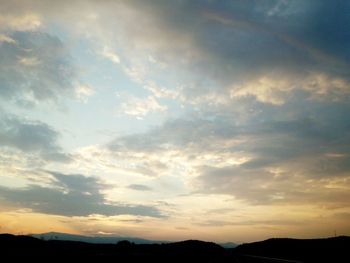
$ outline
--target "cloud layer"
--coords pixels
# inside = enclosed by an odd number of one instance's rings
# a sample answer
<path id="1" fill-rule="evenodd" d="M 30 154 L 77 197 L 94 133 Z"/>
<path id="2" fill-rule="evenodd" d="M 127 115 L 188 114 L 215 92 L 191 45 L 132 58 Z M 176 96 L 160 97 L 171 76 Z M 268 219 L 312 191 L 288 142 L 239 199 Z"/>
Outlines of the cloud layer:
<path id="1" fill-rule="evenodd" d="M 108 202 L 102 192 L 109 187 L 98 181 L 98 179 L 81 175 L 68 175 L 51 172 L 54 180 L 51 187 L 44 187 L 37 185 L 29 185 L 27 188 L 17 189 L 1 187 L 1 192 L 0 196 L 15 206 L 32 209 L 35 212 L 66 216 L 86 216 L 94 214 L 98 214 L 107 216 L 122 215 L 134 215 L 154 217 L 163 217 L 157 208 L 151 206 L 135 205 L 131 205 L 119 203 Z"/>
<path id="2" fill-rule="evenodd" d="M 266 107 L 267 114 L 261 111 L 242 125 L 233 118 L 225 114 L 211 116 L 211 120 L 201 119 L 174 120 L 145 134 L 134 135 L 118 138 L 109 145 L 111 151 L 116 154 L 124 152 L 137 155 L 141 157 L 155 155 L 168 156 L 170 162 L 174 162 L 181 166 L 190 166 L 193 174 L 198 175 L 193 182 L 194 191 L 198 191 L 204 193 L 229 194 L 253 204 L 289 203 L 338 203 L 347 206 L 347 196 L 348 183 L 340 184 L 335 183 L 332 189 L 327 188 L 332 182 L 341 181 L 349 176 L 349 156 L 350 150 L 346 143 L 350 138 L 349 130 L 350 120 L 347 116 L 348 106 L 344 103 L 329 103 L 319 102 L 300 109 L 299 104 L 303 103 L 300 98 L 280 107 L 277 112 L 269 112 L 273 106 Z M 328 197 L 321 197 L 321 192 Z M 339 127 L 335 132 L 334 127 Z"/>

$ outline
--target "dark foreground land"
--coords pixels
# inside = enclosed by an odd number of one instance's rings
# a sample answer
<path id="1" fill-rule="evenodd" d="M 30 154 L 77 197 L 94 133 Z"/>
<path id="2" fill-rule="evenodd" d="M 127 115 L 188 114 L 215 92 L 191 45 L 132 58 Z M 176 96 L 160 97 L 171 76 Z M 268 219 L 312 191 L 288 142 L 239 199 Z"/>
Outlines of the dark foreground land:
<path id="1" fill-rule="evenodd" d="M 2 258 L 7 260 L 26 259 L 33 259 L 37 262 L 75 259 L 84 260 L 90 260 L 98 262 L 209 262 L 256 263 L 285 262 L 283 263 L 293 262 L 295 263 L 300 262 L 308 263 L 319 262 L 346 263 L 350 262 L 350 237 L 339 237 L 323 239 L 311 239 L 307 240 L 289 239 L 271 239 L 264 241 L 246 244 L 241 245 L 233 249 L 226 249 L 214 243 L 192 240 L 173 243 L 161 244 L 134 244 L 127 241 L 122 241 L 116 244 L 95 244 L 80 242 L 52 240 L 45 241 L 29 236 L 17 236 L 6 234 L 0 234 L 0 250 Z"/>

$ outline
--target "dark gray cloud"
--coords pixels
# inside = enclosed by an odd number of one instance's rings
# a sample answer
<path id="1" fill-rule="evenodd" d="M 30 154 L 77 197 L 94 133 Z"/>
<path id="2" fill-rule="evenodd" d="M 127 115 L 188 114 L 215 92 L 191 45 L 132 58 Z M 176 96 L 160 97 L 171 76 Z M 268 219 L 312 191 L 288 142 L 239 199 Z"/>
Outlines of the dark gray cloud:
<path id="1" fill-rule="evenodd" d="M 43 1 L 36 1 L 3 3 L 3 10 L 10 12 L 21 14 L 23 10 L 37 12 L 48 18 L 57 17 L 59 12 L 73 25 L 81 24 L 81 19 L 87 19 L 78 12 L 71 12 L 76 9 L 95 12 L 100 16 L 92 27 L 96 26 L 101 34 L 110 37 L 114 31 L 117 36 L 109 40 L 126 52 L 122 56 L 131 67 L 141 64 L 151 56 L 157 61 L 163 63 L 170 68 L 169 73 L 176 67 L 175 77 L 177 82 L 183 75 L 193 87 L 182 90 L 182 95 L 190 100 L 202 95 L 207 91 L 234 89 L 248 81 L 258 80 L 267 75 L 273 78 L 289 80 L 291 89 L 305 89 L 310 97 L 314 93 L 320 94 L 316 90 L 307 88 L 305 83 L 300 82 L 311 75 L 313 79 L 321 74 L 331 78 L 340 78 L 349 81 L 348 69 L 350 61 L 348 25 L 350 19 L 348 13 L 349 3 L 341 0 L 331 1 L 305 1 L 301 0 L 291 1 L 279 0 L 255 1 L 160 1 L 156 0 L 134 1 L 108 1 L 102 4 L 98 1 L 89 1 L 72 3 L 68 1 L 53 4 Z M 287 97 L 286 91 L 281 91 L 278 83 L 271 89 Z M 57 69 L 68 68 L 60 66 L 67 61 L 60 59 L 51 65 L 59 65 Z M 58 80 L 67 80 L 66 72 L 75 72 L 70 69 L 62 73 Z M 57 46 L 52 38 L 48 44 Z M 343 91 L 335 97 L 341 100 Z M 43 95 L 54 92 L 44 90 Z M 15 46 L 8 43 L 2 46 Z M 61 50 L 52 54 L 61 54 Z M 140 23 L 133 23 L 137 19 Z M 147 52 L 141 50 L 146 47 Z M 168 78 L 172 74 L 165 74 Z"/>
<path id="2" fill-rule="evenodd" d="M 60 161 L 64 162 L 70 160 L 69 155 L 64 153 L 58 143 L 59 133 L 48 125 L 39 121 L 31 121 L 19 118 L 12 115 L 7 115 L 3 112 L 0 116 L 0 141 L 1 147 L 10 147 L 18 149 L 26 153 L 37 153 L 45 160 Z"/>
<path id="3" fill-rule="evenodd" d="M 128 186 L 128 188 L 139 191 L 150 191 L 153 189 L 150 187 L 145 185 L 137 184 L 132 184 Z"/>
<path id="4" fill-rule="evenodd" d="M 132 205 L 120 203 L 108 202 L 105 197 L 102 191 L 110 188 L 98 180 L 98 179 L 77 174 L 68 175 L 55 172 L 50 172 L 54 179 L 52 188 L 35 185 L 30 185 L 25 188 L 12 188 L 0 187 L 0 196 L 7 202 L 20 207 L 29 208 L 36 212 L 59 215 L 66 216 L 87 216 L 93 214 L 99 214 L 109 216 L 126 214 L 129 215 L 134 215 L 156 217 L 164 217 L 156 207 L 143 205 Z"/>
<path id="5" fill-rule="evenodd" d="M 109 186 L 105 184 L 104 184 L 96 178 L 94 177 L 89 177 L 82 175 L 78 174 L 68 175 L 56 172 L 50 172 L 48 173 L 52 175 L 56 181 L 54 181 L 54 185 L 56 185 L 60 187 L 69 191 L 77 192 L 80 193 L 84 193 L 88 195 L 99 195 L 100 190 L 107 189 L 109 188 Z"/>
<path id="6" fill-rule="evenodd" d="M 187 94 L 188 89 L 184 91 L 189 97 L 192 93 L 192 98 L 201 94 L 209 83 L 217 83 L 216 87 L 229 87 L 267 75 L 280 78 L 288 77 L 293 80 L 291 86 L 296 84 L 300 80 L 315 72 L 349 80 L 348 70 L 350 59 L 349 46 L 350 42 L 347 26 L 350 20 L 348 12 L 349 4 L 345 1 L 272 1 L 224 1 L 174 1 L 170 2 L 156 1 L 130 1 L 126 4 L 133 8 L 147 26 L 140 31 L 138 25 L 128 27 L 127 38 L 133 47 L 146 41 L 151 46 L 150 39 L 158 38 L 154 42 L 154 55 L 158 61 L 163 61 L 170 65 L 176 65 L 192 73 L 198 74 L 198 87 Z"/>
<path id="7" fill-rule="evenodd" d="M 0 42 L 0 99 L 11 100 L 25 106 L 32 106 L 41 101 L 56 101 L 60 96 L 70 94 L 73 90 L 72 81 L 75 74 L 75 70 L 70 61 L 68 50 L 58 38 L 47 33 L 39 32 L 14 32 L 7 35 L 14 41 L 12 42 Z"/>

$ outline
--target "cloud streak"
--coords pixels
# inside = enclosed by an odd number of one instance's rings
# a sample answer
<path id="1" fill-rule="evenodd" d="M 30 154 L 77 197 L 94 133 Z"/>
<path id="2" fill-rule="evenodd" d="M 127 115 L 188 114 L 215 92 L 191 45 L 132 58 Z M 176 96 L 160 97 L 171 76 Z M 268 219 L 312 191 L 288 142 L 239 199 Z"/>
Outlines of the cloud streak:
<path id="1" fill-rule="evenodd" d="M 98 179 L 75 174 L 69 175 L 54 172 L 50 172 L 53 177 L 52 187 L 43 187 L 36 185 L 30 185 L 25 188 L 11 188 L 1 187 L 1 192 L 0 196 L 16 206 L 32 209 L 35 212 L 66 216 L 86 216 L 94 214 L 98 214 L 107 216 L 122 215 L 134 215 L 154 217 L 164 217 L 157 208 L 151 206 L 137 205 L 131 205 L 119 203 L 108 202 L 102 192 L 103 190 L 108 189 L 108 186 L 101 183 Z"/>

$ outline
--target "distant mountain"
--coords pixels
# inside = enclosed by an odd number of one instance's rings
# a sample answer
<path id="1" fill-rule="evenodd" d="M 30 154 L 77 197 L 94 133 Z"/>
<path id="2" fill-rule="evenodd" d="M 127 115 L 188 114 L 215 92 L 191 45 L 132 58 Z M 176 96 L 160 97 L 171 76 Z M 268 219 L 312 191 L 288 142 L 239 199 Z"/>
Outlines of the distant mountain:
<path id="1" fill-rule="evenodd" d="M 69 234 L 65 233 L 53 232 L 47 232 L 49 233 L 35 234 L 29 235 L 42 240 L 52 240 L 73 241 L 84 242 L 88 243 L 97 244 L 115 244 L 119 242 L 125 240 L 137 244 L 156 244 L 171 243 L 171 241 L 150 240 L 138 238 L 129 237 L 107 236 L 89 236 Z M 218 244 L 224 248 L 234 248 L 238 245 L 230 241 L 226 243 L 220 243 Z"/>
<path id="2" fill-rule="evenodd" d="M 274 238 L 263 241 L 239 245 L 239 246 L 235 248 L 235 252 L 239 255 L 248 255 L 252 256 L 284 259 L 289 260 L 293 260 L 296 262 L 312 263 L 327 262 L 350 262 L 350 237 L 342 236 L 337 237 L 318 239 L 302 239 L 280 238 Z M 245 258 L 250 258 L 249 256 Z"/>
<path id="3" fill-rule="evenodd" d="M 47 232 L 49 233 L 35 234 L 31 234 L 30 236 L 43 240 L 53 240 L 70 241 L 74 241 L 90 243 L 97 244 L 115 244 L 119 242 L 124 240 L 137 244 L 154 244 L 169 243 L 169 241 L 165 241 L 149 240 L 138 238 L 129 237 L 109 236 L 88 236 L 69 234 L 65 233 L 53 232 Z"/>
<path id="4" fill-rule="evenodd" d="M 236 243 L 231 242 L 228 242 L 224 243 L 220 243 L 218 244 L 224 248 L 229 249 L 230 248 L 234 248 L 238 246 Z"/>

